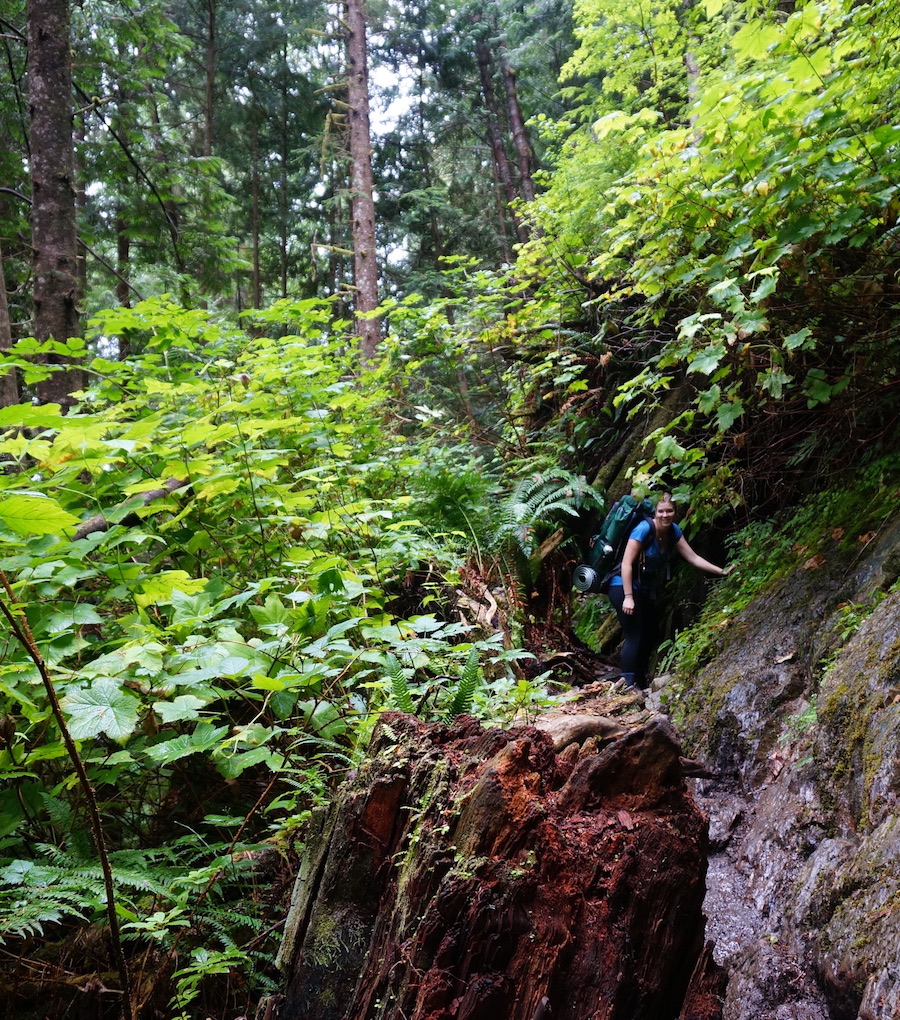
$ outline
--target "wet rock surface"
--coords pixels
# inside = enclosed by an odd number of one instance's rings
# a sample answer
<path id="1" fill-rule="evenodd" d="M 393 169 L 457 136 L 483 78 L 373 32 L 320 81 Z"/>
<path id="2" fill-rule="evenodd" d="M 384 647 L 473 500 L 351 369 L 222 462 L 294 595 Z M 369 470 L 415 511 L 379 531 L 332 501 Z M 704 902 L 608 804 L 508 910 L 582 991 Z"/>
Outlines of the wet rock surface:
<path id="1" fill-rule="evenodd" d="M 714 943 L 713 957 L 728 974 L 722 1020 L 831 1020 L 827 1002 L 813 976 L 809 960 L 797 957 L 796 947 L 781 941 L 782 920 L 778 915 L 777 902 L 761 903 L 746 872 L 746 863 L 740 854 L 743 832 L 731 829 L 728 844 L 710 856 L 704 912 L 707 918 L 707 936 Z M 717 825 L 719 798 L 714 785 L 706 783 L 696 791 L 697 802 L 710 812 L 711 825 Z M 722 797 L 726 820 L 733 817 L 734 798 L 725 793 Z M 748 805 L 744 812 L 752 813 Z"/>
<path id="2" fill-rule="evenodd" d="M 678 719 L 689 752 L 708 761 L 714 779 L 694 782 L 696 800 L 709 815 L 711 853 L 705 909 L 714 957 L 729 973 L 723 1013 L 725 1020 L 895 1020 L 900 1014 L 900 595 L 893 590 L 900 547 L 900 519 L 890 523 L 863 553 L 844 554 L 835 548 L 775 583 L 730 623 L 715 659 L 685 689 L 669 696 L 669 709 Z"/>

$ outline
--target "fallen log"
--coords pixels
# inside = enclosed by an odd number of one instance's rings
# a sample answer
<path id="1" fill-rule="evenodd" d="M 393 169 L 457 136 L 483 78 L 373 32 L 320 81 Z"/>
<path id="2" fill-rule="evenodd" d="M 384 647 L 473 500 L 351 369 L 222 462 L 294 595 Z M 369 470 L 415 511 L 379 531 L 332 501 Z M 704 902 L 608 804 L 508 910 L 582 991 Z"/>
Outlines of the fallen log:
<path id="1" fill-rule="evenodd" d="M 525 1020 L 546 1016 L 559 1020 L 674 1020 L 688 1001 L 691 1016 L 718 1020 L 720 1014 L 704 949 L 703 901 L 707 843 L 706 820 L 686 788 L 677 736 L 665 717 L 652 717 L 628 730 L 609 720 L 544 732 L 534 727 L 486 730 L 466 716 L 448 728 L 391 712 L 377 726 L 370 757 L 346 785 L 330 812 L 318 815 L 311 829 L 278 963 L 285 976 L 284 992 L 262 1003 L 259 1014 L 286 1020 Z M 576 742 L 555 751 L 570 735 Z"/>

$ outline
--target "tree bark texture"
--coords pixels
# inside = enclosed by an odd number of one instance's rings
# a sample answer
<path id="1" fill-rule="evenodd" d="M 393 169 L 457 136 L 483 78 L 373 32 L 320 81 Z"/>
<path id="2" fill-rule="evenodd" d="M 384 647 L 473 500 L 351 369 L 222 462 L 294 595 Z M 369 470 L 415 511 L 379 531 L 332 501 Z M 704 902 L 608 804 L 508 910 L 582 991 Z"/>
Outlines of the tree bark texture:
<path id="1" fill-rule="evenodd" d="M 476 42 L 476 53 L 486 112 L 488 137 L 495 171 L 508 207 L 518 198 L 510 165 L 501 134 L 497 102 L 493 84 L 493 63 L 489 49 L 483 39 Z M 517 238 L 524 243 L 528 237 L 526 229 L 514 212 L 510 210 Z"/>
<path id="2" fill-rule="evenodd" d="M 32 186 L 32 236 L 34 268 L 34 332 L 36 339 L 64 341 L 79 334 L 77 264 L 76 204 L 72 131 L 73 127 L 69 7 L 68 0 L 28 0 L 30 159 Z M 71 367 L 38 384 L 38 398 L 43 402 L 57 402 L 67 409 L 73 402 L 70 394 L 82 386 L 81 371 Z M 72 364 L 70 360 L 58 355 L 46 355 L 47 364 Z"/>
<path id="3" fill-rule="evenodd" d="M 376 256 L 374 189 L 371 156 L 368 79 L 364 0 L 346 0 L 349 127 L 349 145 L 351 165 L 351 227 L 353 240 L 356 331 L 360 339 L 360 352 L 364 365 L 374 361 L 381 338 L 380 324 L 376 318 L 365 317 L 378 307 L 378 276 Z"/>
<path id="4" fill-rule="evenodd" d="M 707 843 L 706 820 L 687 791 L 675 731 L 659 716 L 631 730 L 603 717 L 566 723 L 555 733 L 533 727 L 485 730 L 471 717 L 461 717 L 450 729 L 394 713 L 384 715 L 373 737 L 372 755 L 348 783 L 330 813 L 320 813 L 312 823 L 278 962 L 286 974 L 286 993 L 263 1004 L 261 1014 L 287 1020 L 531 1020 L 542 1012 L 561 1020 L 718 1020 L 716 994 L 709 994 L 711 960 L 704 960 L 703 901 Z"/>
<path id="5" fill-rule="evenodd" d="M 7 353 L 12 346 L 12 330 L 6 288 L 2 246 L 0 246 L 0 353 Z M 18 403 L 19 399 L 16 369 L 12 368 L 0 373 L 0 407 L 5 407 Z"/>
<path id="6" fill-rule="evenodd" d="M 532 171 L 533 152 L 519 101 L 514 70 L 510 66 L 506 57 L 505 50 L 501 47 L 500 62 L 507 99 L 508 118 L 517 158 L 522 196 L 527 201 L 534 201 L 535 193 Z"/>

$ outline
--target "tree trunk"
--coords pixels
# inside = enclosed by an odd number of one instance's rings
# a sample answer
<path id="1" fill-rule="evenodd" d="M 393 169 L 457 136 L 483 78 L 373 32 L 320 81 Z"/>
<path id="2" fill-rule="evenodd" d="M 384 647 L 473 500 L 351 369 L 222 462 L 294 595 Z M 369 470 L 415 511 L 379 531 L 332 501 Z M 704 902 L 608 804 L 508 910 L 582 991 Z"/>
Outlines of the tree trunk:
<path id="1" fill-rule="evenodd" d="M 212 156 L 214 131 L 213 126 L 215 94 L 215 81 L 217 65 L 217 41 L 216 0 L 207 0 L 207 28 L 205 74 L 204 131 L 204 141 L 203 154 L 207 157 Z"/>
<path id="2" fill-rule="evenodd" d="M 251 148 L 251 228 L 252 250 L 251 304 L 253 308 L 258 309 L 262 308 L 262 300 L 260 266 L 260 186 L 259 163 L 259 126 L 255 107 L 254 107 L 252 123 Z"/>
<path id="3" fill-rule="evenodd" d="M 632 730 L 600 712 L 559 716 L 536 727 L 485 731 L 470 717 L 460 717 L 451 729 L 394 713 L 384 715 L 374 735 L 372 752 L 329 813 L 316 815 L 306 835 L 307 854 L 299 873 L 278 964 L 286 973 L 285 994 L 262 1005 L 259 1014 L 289 1020 L 527 1020 L 550 1013 L 559 1020 L 674 1020 L 688 999 L 692 1017 L 721 1018 L 710 959 L 698 968 L 704 949 L 703 901 L 707 843 L 706 820 L 687 791 L 675 731 L 659 716 Z"/>
<path id="4" fill-rule="evenodd" d="M 116 294 L 119 304 L 123 307 L 130 307 L 131 298 L 128 283 L 128 278 L 130 274 L 130 240 L 128 234 L 128 224 L 121 208 L 120 213 L 116 218 L 116 229 L 117 257 L 116 268 L 119 275 L 116 285 Z"/>
<path id="5" fill-rule="evenodd" d="M 509 66 L 503 47 L 500 51 L 500 62 L 507 99 L 508 118 L 517 157 L 522 197 L 529 202 L 534 200 L 535 192 L 532 174 L 533 153 L 519 102 L 514 70 Z"/>
<path id="6" fill-rule="evenodd" d="M 9 351 L 12 345 L 12 333 L 6 289 L 2 247 L 0 247 L 0 353 L 5 353 Z M 0 372 L 0 407 L 10 406 L 19 402 L 19 398 L 16 369 L 11 368 L 4 372 Z"/>
<path id="7" fill-rule="evenodd" d="M 280 137 L 281 148 L 279 201 L 280 265 L 280 296 L 282 300 L 287 299 L 288 285 L 288 213 L 289 209 L 288 192 L 288 163 L 290 151 L 290 142 L 288 124 L 288 82 L 289 78 L 287 44 L 285 43 L 281 84 Z"/>
<path id="8" fill-rule="evenodd" d="M 121 307 L 126 308 L 131 307 L 131 292 L 128 281 L 130 274 L 130 260 L 131 252 L 127 221 L 124 214 L 124 207 L 120 207 L 120 211 L 116 218 L 116 247 L 117 251 L 116 264 L 117 277 L 116 288 L 116 297 Z M 124 361 L 133 353 L 131 341 L 133 331 L 129 329 L 124 329 L 120 331 L 118 343 L 118 359 Z"/>
<path id="9" fill-rule="evenodd" d="M 356 330 L 360 340 L 360 352 L 363 365 L 373 363 L 381 338 L 380 322 L 375 318 L 366 316 L 378 307 L 378 278 L 376 252 L 374 189 L 371 156 L 368 80 L 364 0 L 346 0 L 349 127 L 349 146 L 351 166 L 351 225 L 354 255 L 354 271 Z"/>
<path id="10" fill-rule="evenodd" d="M 483 39 L 476 42 L 476 52 L 486 112 L 488 136 L 495 171 L 508 207 L 518 198 L 511 169 L 502 138 L 496 98 L 493 85 L 493 62 L 487 46 Z M 517 237 L 521 242 L 527 240 L 527 231 L 520 222 L 514 211 L 510 210 Z"/>
<path id="11" fill-rule="evenodd" d="M 70 25 L 68 0 L 28 0 L 30 159 L 32 190 L 32 233 L 34 280 L 34 334 L 37 339 L 63 342 L 79 334 L 76 214 L 72 128 Z M 67 410 L 74 402 L 70 394 L 82 386 L 81 370 L 68 366 L 37 385 L 40 402 L 56 402 Z M 72 366 L 73 361 L 59 354 L 45 355 L 46 364 Z"/>
<path id="12" fill-rule="evenodd" d="M 507 227 L 508 207 L 504 200 L 501 184 L 498 173 L 497 161 L 492 158 L 491 163 L 494 188 L 493 193 L 495 198 L 498 229 L 498 236 L 504 261 L 508 264 L 512 263 L 514 258 Z"/>

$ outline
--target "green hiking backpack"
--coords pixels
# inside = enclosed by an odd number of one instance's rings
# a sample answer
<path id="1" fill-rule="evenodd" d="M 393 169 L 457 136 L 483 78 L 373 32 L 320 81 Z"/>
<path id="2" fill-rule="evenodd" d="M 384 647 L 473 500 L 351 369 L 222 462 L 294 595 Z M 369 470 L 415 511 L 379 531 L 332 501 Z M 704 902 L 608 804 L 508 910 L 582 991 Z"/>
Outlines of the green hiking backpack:
<path id="1" fill-rule="evenodd" d="M 610 581 L 620 567 L 628 538 L 633 530 L 642 520 L 653 520 L 655 509 L 653 502 L 648 499 L 638 500 L 629 493 L 616 501 L 606 516 L 597 534 L 592 537 L 586 562 L 579 564 L 573 572 L 572 582 L 574 590 L 585 593 L 606 592 Z"/>

